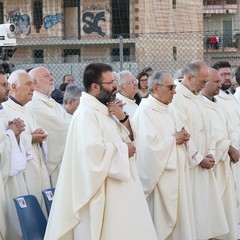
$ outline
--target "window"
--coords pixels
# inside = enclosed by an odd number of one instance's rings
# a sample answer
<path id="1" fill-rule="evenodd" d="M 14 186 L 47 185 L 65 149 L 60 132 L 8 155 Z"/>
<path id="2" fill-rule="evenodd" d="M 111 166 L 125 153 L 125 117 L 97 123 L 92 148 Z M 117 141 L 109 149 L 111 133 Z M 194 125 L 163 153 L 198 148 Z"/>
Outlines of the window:
<path id="1" fill-rule="evenodd" d="M 64 63 L 79 63 L 81 61 L 80 56 L 80 50 L 78 49 L 64 49 Z"/>
<path id="2" fill-rule="evenodd" d="M 42 0 L 34 0 L 33 3 L 33 23 L 35 27 L 37 33 L 39 33 L 39 31 L 41 28 L 43 20 L 43 10 L 42 12 L 43 7 Z"/>
<path id="3" fill-rule="evenodd" d="M 71 39 L 80 39 L 80 31 L 81 33 L 80 24 L 80 0 L 65 0 L 63 1 L 64 13 L 64 39 L 68 40 Z"/>
<path id="4" fill-rule="evenodd" d="M 129 38 L 130 29 L 129 8 L 129 0 L 112 0 L 112 37 L 115 38 L 119 38 L 117 37 L 122 36 L 125 38 Z"/>
<path id="5" fill-rule="evenodd" d="M 120 60 L 120 52 L 119 48 L 114 48 L 113 50 L 112 48 L 111 54 L 111 58 L 112 62 L 119 62 Z M 131 61 L 130 52 L 130 48 L 123 48 L 123 60 L 124 62 L 128 62 Z"/>
<path id="6" fill-rule="evenodd" d="M 176 0 L 172 0 L 172 8 L 175 9 L 176 9 Z"/>
<path id="7" fill-rule="evenodd" d="M 44 54 L 43 50 L 34 50 L 34 63 L 44 63 Z"/>

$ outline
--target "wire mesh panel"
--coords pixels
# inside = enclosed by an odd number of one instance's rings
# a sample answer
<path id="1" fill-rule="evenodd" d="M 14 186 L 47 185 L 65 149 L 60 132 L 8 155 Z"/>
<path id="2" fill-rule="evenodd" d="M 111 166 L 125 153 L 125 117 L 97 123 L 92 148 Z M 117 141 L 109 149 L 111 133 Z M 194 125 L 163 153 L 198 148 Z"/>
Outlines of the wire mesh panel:
<path id="1" fill-rule="evenodd" d="M 4 5 L 0 5 L 0 16 L 4 16 L 4 22 L 14 23 L 16 27 L 16 33 L 17 43 L 13 57 L 9 57 L 2 64 L 9 62 L 16 67 L 9 68 L 9 72 L 18 68 L 28 69 L 38 66 L 47 66 L 55 78 L 56 86 L 60 85 L 63 76 L 71 73 L 81 84 L 84 68 L 91 62 L 103 62 L 111 64 L 116 72 L 125 69 L 132 71 L 136 76 L 145 66 L 150 66 L 154 69 L 169 71 L 172 75 L 178 69 L 183 67 L 189 62 L 197 59 L 204 60 L 210 65 L 217 61 L 222 59 L 230 61 L 233 67 L 237 66 L 239 58 L 240 34 L 239 17 L 236 13 L 240 7 L 237 1 L 191 1 L 183 0 L 179 1 L 135 0 L 101 0 L 97 1 L 89 0 L 54 0 L 50 1 L 44 0 L 24 1 L 3 1 Z M 0 55 L 8 47 L 0 45 Z M 123 40 L 122 49 L 120 42 L 121 35 Z"/>

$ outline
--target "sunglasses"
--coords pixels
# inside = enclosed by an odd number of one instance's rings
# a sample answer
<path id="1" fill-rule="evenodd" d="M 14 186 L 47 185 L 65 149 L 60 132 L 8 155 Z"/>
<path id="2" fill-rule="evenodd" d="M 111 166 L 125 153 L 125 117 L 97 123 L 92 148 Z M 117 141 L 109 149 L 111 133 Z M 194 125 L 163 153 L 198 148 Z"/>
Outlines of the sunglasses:
<path id="1" fill-rule="evenodd" d="M 167 87 L 169 91 L 171 91 L 175 90 L 177 85 L 168 85 L 160 84 L 156 84 L 162 86 L 166 86 Z"/>

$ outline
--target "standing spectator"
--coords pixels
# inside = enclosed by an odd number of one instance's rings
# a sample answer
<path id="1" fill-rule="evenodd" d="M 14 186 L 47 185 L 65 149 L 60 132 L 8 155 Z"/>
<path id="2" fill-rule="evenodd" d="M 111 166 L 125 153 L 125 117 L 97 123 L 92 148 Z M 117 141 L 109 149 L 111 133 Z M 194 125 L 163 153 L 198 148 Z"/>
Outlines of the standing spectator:
<path id="1" fill-rule="evenodd" d="M 51 98 L 50 95 L 54 88 L 54 79 L 48 69 L 44 67 L 38 67 L 33 69 L 29 72 L 30 76 L 34 79 L 35 83 L 35 91 L 31 102 L 30 102 L 25 106 L 35 115 L 37 124 L 42 127 L 47 131 L 48 135 L 46 142 L 48 147 L 48 151 L 46 164 L 50 178 L 52 188 L 56 186 L 57 179 L 60 168 L 64 150 L 70 120 L 70 116 L 66 112 L 63 107 Z"/>
<path id="2" fill-rule="evenodd" d="M 148 85 L 150 92 L 148 99 L 143 99 L 132 120 L 136 131 L 137 157 L 137 165 L 139 174 L 147 200 L 154 224 L 159 240 L 168 239 L 180 239 L 189 240 L 196 239 L 193 210 L 189 169 L 187 156 L 184 144 L 188 141 L 190 136 L 184 128 L 177 132 L 174 122 L 168 110 L 168 106 L 172 101 L 176 86 L 173 81 L 172 76 L 164 71 L 154 73 L 150 76 Z"/>
<path id="3" fill-rule="evenodd" d="M 136 101 L 137 104 L 139 105 L 141 101 L 142 98 L 147 98 L 149 94 L 148 89 L 148 77 L 147 73 L 141 72 L 140 72 L 137 77 L 138 81 L 138 87 L 139 91 L 138 92 L 134 97 Z"/>
<path id="4" fill-rule="evenodd" d="M 122 101 L 124 105 L 123 108 L 130 117 L 132 117 L 136 110 L 138 106 L 135 101 L 134 97 L 138 91 L 138 81 L 133 75 L 130 71 L 128 71 L 124 70 L 119 73 L 119 79 L 118 83 L 119 93 L 117 93 L 117 98 Z"/>
<path id="5" fill-rule="evenodd" d="M 87 65 L 83 77 L 83 83 L 87 93 L 82 92 L 81 103 L 81 107 L 78 108 L 73 117 L 71 122 L 62 165 L 51 211 L 48 222 L 45 236 L 45 240 L 61 239 L 90 240 L 95 239 L 124 240 L 157 240 L 157 238 L 137 172 L 134 159 L 135 147 L 132 142 L 132 129 L 128 118 L 122 110 L 122 105 L 120 101 L 116 99 L 117 85 L 112 72 L 112 67 L 106 64 L 100 63 Z"/>
<path id="6" fill-rule="evenodd" d="M 153 72 L 153 69 L 152 69 L 150 66 L 146 67 L 141 71 L 148 74 L 148 76 L 151 76 Z"/>
<path id="7" fill-rule="evenodd" d="M 214 155 L 215 151 L 214 133 L 213 135 L 210 119 L 207 110 L 200 98 L 199 93 L 204 87 L 208 81 L 209 77 L 209 69 L 205 63 L 201 61 L 194 61 L 187 66 L 182 81 L 177 83 L 176 94 L 173 100 L 172 109 L 177 125 L 178 129 L 182 129 L 183 126 L 189 133 L 191 137 L 187 145 L 187 153 L 189 157 L 190 168 L 191 172 L 192 194 L 195 222 L 197 239 L 208 239 L 223 235 L 229 231 L 225 214 L 221 198 L 213 169 L 215 165 Z"/>
<path id="8" fill-rule="evenodd" d="M 64 74 L 63 81 L 61 82 L 65 83 L 69 83 L 74 84 L 76 82 L 74 76 L 73 76 L 70 74 L 66 74 L 65 76 Z"/>

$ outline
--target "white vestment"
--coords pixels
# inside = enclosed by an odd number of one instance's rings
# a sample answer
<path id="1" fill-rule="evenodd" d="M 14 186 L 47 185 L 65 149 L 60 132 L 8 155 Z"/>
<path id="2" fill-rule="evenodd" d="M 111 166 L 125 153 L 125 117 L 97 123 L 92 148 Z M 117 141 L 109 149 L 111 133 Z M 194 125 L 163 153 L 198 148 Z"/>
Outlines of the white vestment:
<path id="1" fill-rule="evenodd" d="M 213 169 L 205 169 L 199 166 L 199 163 L 209 154 L 215 155 L 215 147 L 214 136 L 211 128 L 211 124 L 207 112 L 206 108 L 201 100 L 199 95 L 195 95 L 180 82 L 177 85 L 176 92 L 171 105 L 171 110 L 176 120 L 177 126 L 179 131 L 183 126 L 191 135 L 189 142 L 186 143 L 189 160 L 192 190 L 195 222 L 196 226 L 197 239 L 208 239 L 228 233 L 229 231 L 225 214 L 218 186 Z"/>
<path id="2" fill-rule="evenodd" d="M 0 239 L 3 240 L 5 239 L 6 233 L 6 199 L 5 195 L 3 182 L 2 175 L 2 171 L 0 168 Z M 2 166 L 1 161 L 1 156 L 4 155 L 3 149 L 1 147 L 0 149 L 0 163 Z M 2 116 L 2 110 L 0 110 L 0 122 L 1 126 L 3 121 Z M 3 139 L 4 138 L 0 137 L 1 143 L 0 141 L 0 146 L 2 146 L 2 143 Z M 3 131 L 1 131 L 1 135 L 3 135 Z M 1 128 L 0 126 L 0 130 L 4 130 Z"/>
<path id="3" fill-rule="evenodd" d="M 48 132 L 48 136 L 46 142 L 48 147 L 48 151 L 46 164 L 50 178 L 51 184 L 55 188 L 60 168 L 64 150 L 66 141 L 67 133 L 70 121 L 69 115 L 60 104 L 58 104 L 53 98 L 49 98 L 45 95 L 35 91 L 32 100 L 26 106 L 34 115 L 36 119 L 37 124 Z"/>
<path id="4" fill-rule="evenodd" d="M 28 194 L 24 177 L 23 172 L 26 169 L 27 163 L 26 153 L 22 145 L 20 139 L 19 146 L 12 130 L 8 129 L 8 120 L 6 115 L 4 111 L 0 110 L 0 141 L 1 163 L 1 167 L 3 183 L 5 192 L 6 200 L 5 204 L 6 216 L 6 236 L 5 240 L 15 240 L 22 239 L 22 235 L 17 214 L 13 200 L 13 198 L 23 195 Z M 1 219 L 0 225 L 3 223 Z M 4 200 L 2 197 L 0 201 Z"/>
<path id="5" fill-rule="evenodd" d="M 186 151 L 184 145 L 177 145 L 175 135 L 176 131 L 175 124 L 168 110 L 168 106 L 160 102 L 150 95 L 147 99 L 142 100 L 132 120 L 136 134 L 137 158 L 137 166 L 141 182 L 148 201 L 150 210 L 159 240 L 170 239 L 174 240 L 177 239 L 191 240 L 196 239 L 192 199 L 191 188 L 188 161 Z"/>
<path id="6" fill-rule="evenodd" d="M 129 141 L 127 129 L 114 117 L 109 115 L 107 107 L 99 102 L 96 98 L 84 92 L 81 98 L 81 105 L 74 114 L 70 126 L 61 169 L 46 231 L 45 240 L 61 239 L 90 240 L 157 240 L 156 234 L 137 172 L 134 158 L 128 159 L 128 149 L 125 141 Z"/>
<path id="7" fill-rule="evenodd" d="M 239 104 L 240 104 L 240 87 L 237 87 L 235 92 L 234 95 L 234 96 Z"/>
<path id="8" fill-rule="evenodd" d="M 9 99 L 3 103 L 4 110 L 7 116 L 9 121 L 13 119 L 18 117 L 24 121 L 25 125 L 25 131 L 21 135 L 23 141 L 22 142 L 24 146 L 27 156 L 27 167 L 24 175 L 28 192 L 33 195 L 36 196 L 44 211 L 45 207 L 42 195 L 42 190 L 50 188 L 50 182 L 48 174 L 45 163 L 43 160 L 43 152 L 39 144 L 35 143 L 32 143 L 32 134 L 38 127 L 35 120 L 34 116 L 26 107 L 16 103 L 13 100 Z"/>
<path id="9" fill-rule="evenodd" d="M 237 209 L 235 192 L 234 179 L 229 156 L 228 151 L 231 144 L 231 139 L 236 139 L 236 133 L 230 125 L 224 113 L 217 102 L 213 102 L 206 97 L 202 96 L 204 103 L 207 107 L 210 120 L 211 118 L 213 129 L 214 127 L 214 133 L 216 145 L 216 149 L 214 159 L 216 164 L 214 168 L 215 175 L 219 186 L 220 192 L 222 199 L 224 208 L 228 223 L 229 229 L 229 233 L 217 238 L 219 239 L 236 240 L 237 238 Z"/>
<path id="10" fill-rule="evenodd" d="M 234 130 L 237 134 L 238 138 L 237 141 L 233 141 L 232 140 L 231 145 L 237 149 L 240 150 L 240 105 L 232 94 L 228 92 L 225 92 L 222 89 L 216 97 L 218 103 L 221 108 L 222 109 Z M 238 211 L 238 221 L 240 224 L 240 162 L 231 165 L 233 171 L 235 183 L 235 188 L 237 201 Z"/>
<path id="11" fill-rule="evenodd" d="M 129 118 L 132 118 L 134 114 L 138 107 L 138 106 L 135 101 L 135 99 L 131 99 L 125 96 L 120 93 L 117 93 L 116 96 L 116 98 L 122 101 L 125 105 L 123 106 L 123 110 L 131 117 Z"/>

